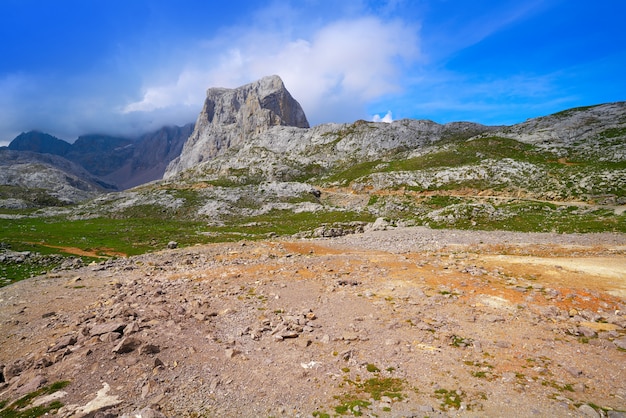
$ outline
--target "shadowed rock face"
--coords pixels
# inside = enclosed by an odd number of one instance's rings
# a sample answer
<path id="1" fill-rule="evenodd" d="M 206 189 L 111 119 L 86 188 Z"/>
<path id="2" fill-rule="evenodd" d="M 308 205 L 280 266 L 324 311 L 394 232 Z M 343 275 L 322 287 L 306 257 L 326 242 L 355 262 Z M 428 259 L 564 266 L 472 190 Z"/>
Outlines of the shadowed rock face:
<path id="1" fill-rule="evenodd" d="M 208 89 L 204 106 L 197 120 L 194 131 L 186 143 L 180 156 L 170 164 L 165 174 L 166 179 L 203 161 L 214 157 L 233 147 L 241 145 L 250 136 L 258 134 L 274 126 L 289 126 L 303 128 L 308 128 L 309 124 L 300 105 L 286 89 L 279 76 L 270 76 L 235 89 L 213 88 Z"/>

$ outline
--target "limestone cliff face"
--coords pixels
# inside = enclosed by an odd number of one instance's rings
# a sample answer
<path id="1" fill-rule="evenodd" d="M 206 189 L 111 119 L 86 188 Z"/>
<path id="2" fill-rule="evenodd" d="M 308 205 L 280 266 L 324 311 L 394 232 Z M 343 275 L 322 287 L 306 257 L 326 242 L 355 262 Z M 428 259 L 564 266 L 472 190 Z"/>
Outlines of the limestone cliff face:
<path id="1" fill-rule="evenodd" d="M 302 108 L 286 89 L 280 77 L 276 76 L 268 76 L 257 81 L 234 89 L 216 88 L 208 89 L 204 106 L 198 118 L 193 132 L 183 147 L 182 154 L 168 166 L 164 178 L 170 177 L 203 161 L 223 153 L 230 148 L 240 146 L 251 136 L 261 133 L 274 126 L 289 126 L 303 128 L 309 128 L 308 121 Z"/>

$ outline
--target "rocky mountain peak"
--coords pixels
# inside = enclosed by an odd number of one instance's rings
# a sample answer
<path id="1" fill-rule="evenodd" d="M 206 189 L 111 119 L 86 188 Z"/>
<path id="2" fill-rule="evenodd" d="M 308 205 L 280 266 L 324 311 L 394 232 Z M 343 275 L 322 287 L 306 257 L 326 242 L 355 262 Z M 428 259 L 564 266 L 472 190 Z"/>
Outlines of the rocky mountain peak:
<path id="1" fill-rule="evenodd" d="M 8 149 L 15 151 L 28 151 L 46 154 L 51 154 L 63 156 L 68 152 L 72 145 L 67 142 L 45 133 L 37 131 L 30 131 L 19 135 L 9 144 Z"/>
<path id="2" fill-rule="evenodd" d="M 214 157 L 233 147 L 241 146 L 249 136 L 259 134 L 274 126 L 289 126 L 303 128 L 308 128 L 309 124 L 301 106 L 290 94 L 279 76 L 272 75 L 234 89 L 220 88 L 209 88 L 203 108 L 197 120 L 194 131 L 186 143 L 180 156 L 170 164 L 165 174 L 166 179 L 203 161 Z"/>

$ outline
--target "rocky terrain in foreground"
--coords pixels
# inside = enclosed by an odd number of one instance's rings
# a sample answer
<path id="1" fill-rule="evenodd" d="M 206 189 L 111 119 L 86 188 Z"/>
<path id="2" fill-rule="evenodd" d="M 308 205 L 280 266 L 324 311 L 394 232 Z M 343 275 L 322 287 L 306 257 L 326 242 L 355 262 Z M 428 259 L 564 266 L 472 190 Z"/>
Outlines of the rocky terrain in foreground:
<path id="1" fill-rule="evenodd" d="M 331 239 L 242 242 L 191 247 L 96 263 L 82 268 L 35 277 L 0 289 L 0 415 L 33 408 L 61 417 L 335 416 L 430 417 L 467 416 L 626 417 L 626 234 L 567 235 L 435 230 L 420 227 L 370 232 Z"/>

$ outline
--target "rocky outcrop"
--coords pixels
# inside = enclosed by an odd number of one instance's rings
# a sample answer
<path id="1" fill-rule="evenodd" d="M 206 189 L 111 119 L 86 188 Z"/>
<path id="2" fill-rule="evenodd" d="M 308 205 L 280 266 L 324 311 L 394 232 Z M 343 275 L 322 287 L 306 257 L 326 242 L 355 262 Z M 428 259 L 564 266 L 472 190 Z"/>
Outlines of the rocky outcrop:
<path id="1" fill-rule="evenodd" d="M 202 110 L 197 120 L 194 131 L 186 143 L 180 156 L 170 164 L 165 174 L 165 178 L 171 177 L 201 162 L 223 153 L 233 147 L 240 146 L 253 135 L 257 135 L 274 126 L 291 126 L 301 128 L 309 128 L 305 114 L 298 102 L 291 96 L 279 76 L 270 76 L 235 89 L 210 88 Z"/>
<path id="2" fill-rule="evenodd" d="M 0 175 L 0 184 L 8 186 L 17 186 L 23 189 L 38 189 L 62 202 L 74 203 L 91 198 L 105 191 L 124 190 L 162 178 L 168 164 L 181 153 L 182 147 L 194 128 L 194 124 L 190 123 L 181 127 L 175 126 L 164 127 L 154 132 L 147 133 L 137 138 L 126 138 L 103 135 L 85 135 L 80 137 L 72 144 L 44 133 L 33 131 L 21 134 L 13 140 L 7 148 L 0 149 L 0 165 L 7 168 Z M 10 203 L 12 207 L 32 207 L 34 202 L 29 203 L 19 202 Z M 55 205 L 60 202 L 46 201 L 39 199 L 39 206 Z"/>
<path id="3" fill-rule="evenodd" d="M 75 203 L 92 198 L 102 193 L 115 190 L 115 186 L 107 183 L 88 172 L 80 166 L 62 157 L 49 154 L 43 154 L 26 151 L 14 151 L 5 149 L 0 151 L 0 183 L 3 187 L 3 192 L 0 196 L 0 207 L 17 209 L 40 206 L 67 204 Z"/>
<path id="4" fill-rule="evenodd" d="M 575 108 L 566 110 L 547 116 L 530 119 L 522 123 L 502 128 L 496 135 L 513 139 L 537 146 L 566 158 L 583 159 L 618 162 L 626 159 L 626 102 L 616 102 L 592 106 Z"/>

